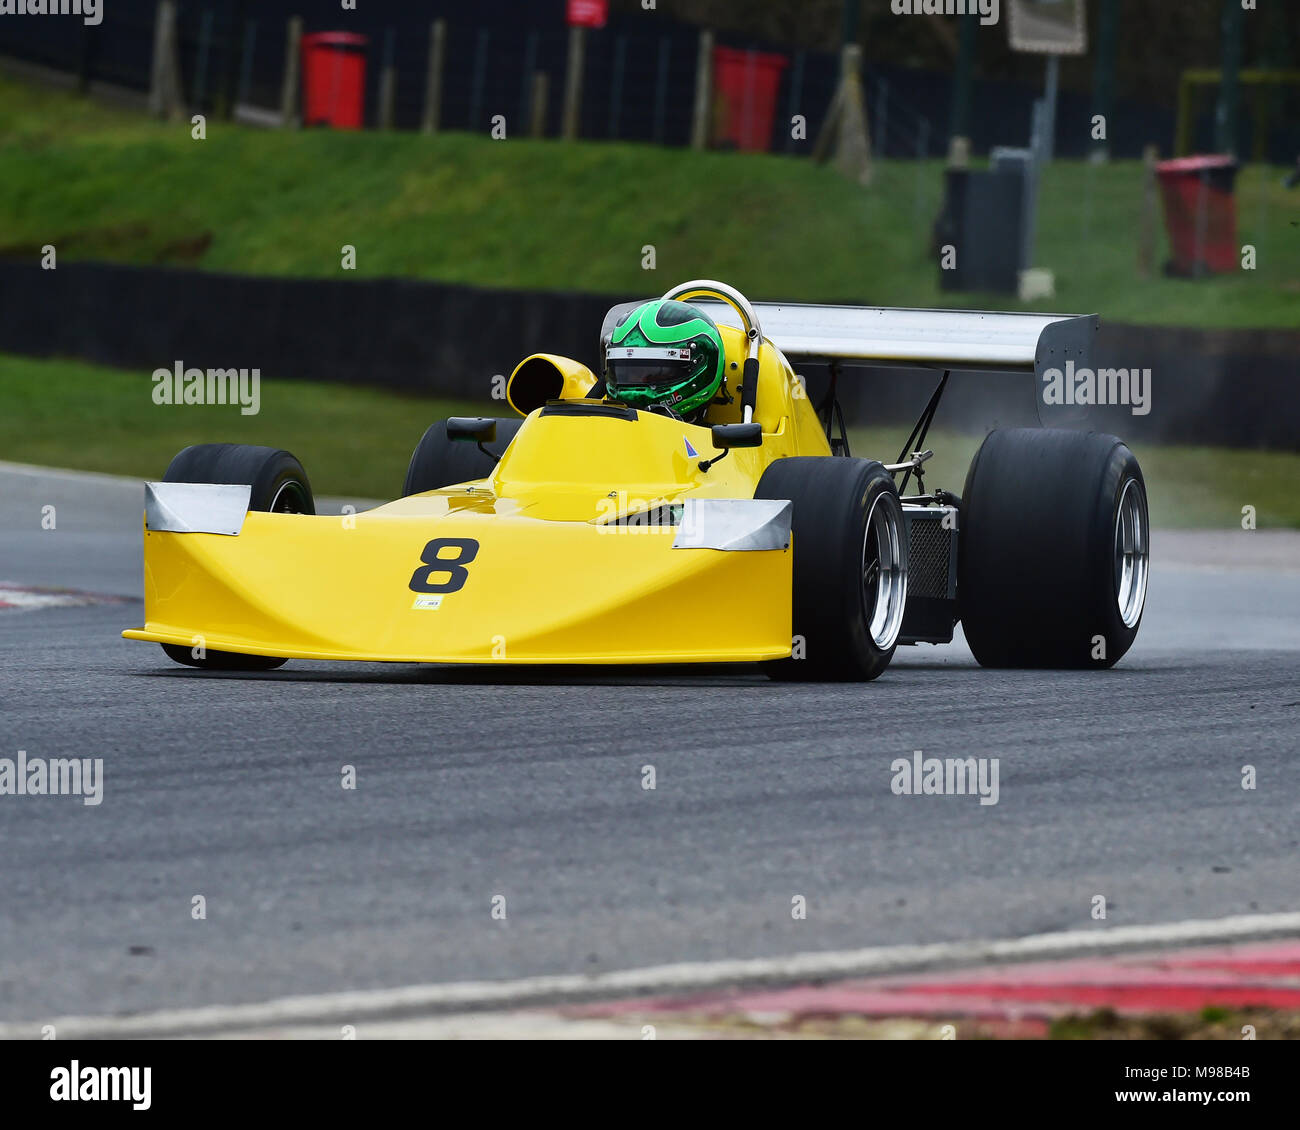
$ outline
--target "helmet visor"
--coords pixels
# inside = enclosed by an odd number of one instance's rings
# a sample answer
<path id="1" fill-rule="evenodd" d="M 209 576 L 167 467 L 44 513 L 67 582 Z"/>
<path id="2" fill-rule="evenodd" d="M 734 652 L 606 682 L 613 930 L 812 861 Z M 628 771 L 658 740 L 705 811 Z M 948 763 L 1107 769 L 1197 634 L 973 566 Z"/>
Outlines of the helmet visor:
<path id="1" fill-rule="evenodd" d="M 612 347 L 608 350 L 606 360 L 607 384 L 616 387 L 670 387 L 683 383 L 691 377 L 694 367 L 691 348 Z"/>

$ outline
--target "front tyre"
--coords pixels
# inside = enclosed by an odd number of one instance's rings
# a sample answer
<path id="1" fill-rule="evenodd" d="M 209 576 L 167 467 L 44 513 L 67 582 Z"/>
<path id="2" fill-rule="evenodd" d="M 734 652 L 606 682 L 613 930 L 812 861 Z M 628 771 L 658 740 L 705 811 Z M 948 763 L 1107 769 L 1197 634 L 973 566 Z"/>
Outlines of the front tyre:
<path id="1" fill-rule="evenodd" d="M 973 460 L 965 484 L 959 560 L 958 604 L 966 640 L 980 665 L 995 667 L 1072 668 L 1112 666 L 1130 649 L 1140 625 L 1149 576 L 1149 522 L 1145 484 L 1138 461 L 1129 448 L 1112 435 L 1053 429 L 1009 429 L 990 432 Z"/>
<path id="2" fill-rule="evenodd" d="M 186 447 L 174 457 L 163 477 L 164 482 L 250 485 L 249 510 L 274 513 L 315 514 L 314 498 L 309 480 L 300 462 L 289 451 L 258 446 L 230 444 L 205 444 Z"/>
<path id="3" fill-rule="evenodd" d="M 907 544 L 902 508 L 893 478 L 879 462 L 850 458 L 793 457 L 776 460 L 762 475 L 754 497 L 791 500 L 793 548 L 793 658 L 764 665 L 773 679 L 796 681 L 868 681 L 882 674 L 893 655 L 903 620 L 907 583 Z"/>
<path id="4" fill-rule="evenodd" d="M 188 447 L 173 458 L 163 478 L 167 482 L 250 485 L 250 511 L 293 514 L 315 514 L 314 498 L 309 480 L 300 462 L 288 451 L 259 446 L 228 444 L 207 444 Z M 240 671 L 262 671 L 278 668 L 286 662 L 284 658 L 243 654 L 166 644 L 161 644 L 165 654 L 179 664 L 205 669 Z"/>

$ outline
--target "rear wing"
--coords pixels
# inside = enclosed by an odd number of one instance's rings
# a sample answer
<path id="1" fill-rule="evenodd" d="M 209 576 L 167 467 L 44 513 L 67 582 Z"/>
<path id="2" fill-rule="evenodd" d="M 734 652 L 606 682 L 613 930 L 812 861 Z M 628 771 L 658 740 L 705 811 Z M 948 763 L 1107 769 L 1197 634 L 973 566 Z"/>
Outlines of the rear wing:
<path id="1" fill-rule="evenodd" d="M 1092 352 L 1100 321 L 1099 316 L 758 302 L 751 304 L 764 334 L 793 364 L 804 362 L 886 367 L 911 366 L 938 369 L 1042 373 L 1072 360 L 1075 368 L 1092 368 Z M 739 319 L 731 306 L 713 299 L 691 298 L 691 304 L 700 307 L 721 324 L 740 327 Z M 639 302 L 615 305 L 606 315 L 601 332 L 601 362 L 614 328 Z"/>

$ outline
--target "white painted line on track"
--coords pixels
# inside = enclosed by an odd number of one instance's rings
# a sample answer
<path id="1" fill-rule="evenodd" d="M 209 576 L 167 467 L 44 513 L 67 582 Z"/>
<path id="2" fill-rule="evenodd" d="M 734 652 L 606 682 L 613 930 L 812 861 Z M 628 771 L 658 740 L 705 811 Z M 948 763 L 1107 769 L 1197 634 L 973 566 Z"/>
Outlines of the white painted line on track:
<path id="1" fill-rule="evenodd" d="M 158 1038 L 212 1035 L 231 1030 L 321 1024 L 354 1024 L 362 1020 L 391 1019 L 452 1012 L 546 1006 L 607 998 L 676 994 L 744 985 L 799 983 L 803 981 L 909 972 L 995 962 L 1040 960 L 1118 951 L 1256 940 L 1300 933 L 1300 911 L 1041 934 L 1012 939 L 897 946 L 796 954 L 787 957 L 679 963 L 589 975 L 546 975 L 506 981 L 460 982 L 283 998 L 260 1003 L 161 1011 L 118 1017 L 69 1017 L 0 1025 L 0 1039 L 39 1039 L 42 1025 L 53 1023 L 59 1038 Z"/>
<path id="2" fill-rule="evenodd" d="M 102 472 L 85 471 L 6 461 L 0 460 L 0 472 L 42 479 L 101 482 L 134 489 L 140 487 L 144 480 L 136 477 Z"/>
<path id="3" fill-rule="evenodd" d="M 14 611 L 18 612 L 42 610 L 49 608 L 131 603 L 133 598 L 78 590 L 20 585 L 16 583 L 0 580 L 0 612 Z"/>
<path id="4" fill-rule="evenodd" d="M 122 489 L 125 494 L 138 495 L 143 510 L 143 489 L 147 478 L 52 467 L 0 460 L 0 475 L 12 475 L 42 481 L 65 482 L 71 484 L 100 485 Z M 328 516 L 340 511 L 343 505 L 351 505 L 359 512 L 374 508 L 390 500 L 384 500 L 328 495 L 315 498 L 319 513 L 322 509 Z"/>

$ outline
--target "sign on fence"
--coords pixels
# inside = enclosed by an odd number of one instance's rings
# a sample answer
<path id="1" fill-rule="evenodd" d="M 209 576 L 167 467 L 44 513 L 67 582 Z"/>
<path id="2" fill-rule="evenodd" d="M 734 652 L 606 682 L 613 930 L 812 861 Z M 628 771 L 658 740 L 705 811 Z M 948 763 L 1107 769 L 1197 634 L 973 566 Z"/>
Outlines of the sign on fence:
<path id="1" fill-rule="evenodd" d="M 570 26 L 600 29 L 605 26 L 608 18 L 608 0 L 568 0 L 567 9 L 567 21 Z"/>
<path id="2" fill-rule="evenodd" d="M 1085 0 L 1010 0 L 1009 38 L 1012 49 L 1018 52 L 1058 55 L 1077 55 L 1086 53 L 1087 38 Z"/>

